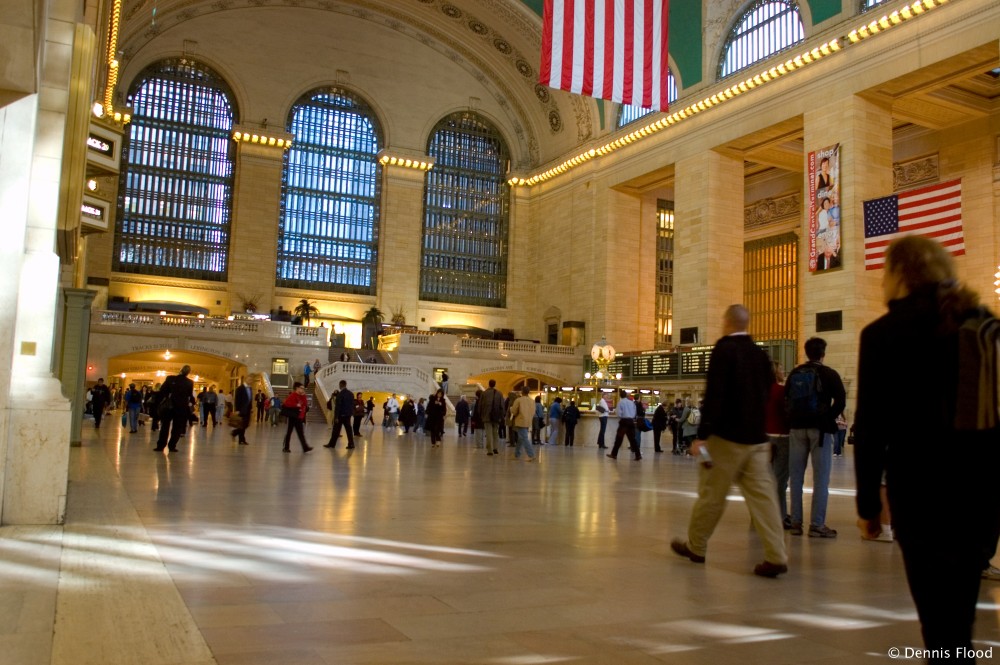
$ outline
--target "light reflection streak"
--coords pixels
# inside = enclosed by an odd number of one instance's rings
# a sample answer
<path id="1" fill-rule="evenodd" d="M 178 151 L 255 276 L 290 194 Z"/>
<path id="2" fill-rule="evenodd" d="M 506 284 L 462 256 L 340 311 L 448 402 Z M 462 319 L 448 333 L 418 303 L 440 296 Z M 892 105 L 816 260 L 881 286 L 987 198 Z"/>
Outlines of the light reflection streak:
<path id="1" fill-rule="evenodd" d="M 769 616 L 795 624 L 828 630 L 856 630 L 873 628 L 886 625 L 886 622 L 868 621 L 854 618 L 808 614 L 777 613 Z"/>

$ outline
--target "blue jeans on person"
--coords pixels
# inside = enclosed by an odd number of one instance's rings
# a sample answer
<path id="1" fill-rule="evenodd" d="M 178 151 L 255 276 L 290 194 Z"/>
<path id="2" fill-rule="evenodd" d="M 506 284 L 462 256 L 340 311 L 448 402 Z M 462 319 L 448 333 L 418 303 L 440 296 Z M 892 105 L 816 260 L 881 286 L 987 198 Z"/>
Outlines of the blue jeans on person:
<path id="1" fill-rule="evenodd" d="M 782 520 L 789 519 L 787 507 L 787 491 L 790 473 L 789 466 L 789 435 L 770 435 L 770 440 L 773 446 L 772 467 L 777 484 L 777 493 Z"/>
<path id="2" fill-rule="evenodd" d="M 847 433 L 847 429 L 838 429 L 835 439 L 834 454 L 837 455 L 842 455 L 846 438 Z"/>
<path id="3" fill-rule="evenodd" d="M 128 420 L 131 432 L 137 431 L 138 425 L 138 415 L 142 405 L 136 404 L 128 406 Z"/>
<path id="4" fill-rule="evenodd" d="M 793 524 L 803 524 L 803 486 L 806 467 L 811 457 L 813 466 L 813 494 L 811 504 L 811 513 L 810 526 L 820 527 L 825 525 L 833 450 L 833 435 L 820 432 L 820 429 L 791 429 L 789 437 L 789 470 L 791 486 L 791 516 Z"/>
<path id="5" fill-rule="evenodd" d="M 529 431 L 527 427 L 515 427 L 517 438 L 517 446 L 515 452 L 515 458 L 520 458 L 521 452 L 523 449 L 528 459 L 534 459 L 535 453 L 529 438 Z"/>
<path id="6" fill-rule="evenodd" d="M 607 424 L 608 416 L 605 415 L 599 418 L 600 422 L 600 428 L 598 436 L 597 443 L 598 447 L 602 448 L 606 448 L 605 440 L 605 436 Z"/>

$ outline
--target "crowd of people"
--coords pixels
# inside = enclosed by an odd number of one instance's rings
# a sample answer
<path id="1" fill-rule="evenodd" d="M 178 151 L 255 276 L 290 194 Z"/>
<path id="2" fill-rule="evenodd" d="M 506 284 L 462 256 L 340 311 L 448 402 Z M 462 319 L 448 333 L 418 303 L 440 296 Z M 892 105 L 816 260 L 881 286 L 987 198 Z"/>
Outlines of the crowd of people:
<path id="1" fill-rule="evenodd" d="M 994 476 L 1000 454 L 1000 412 L 996 386 L 997 321 L 972 292 L 959 284 L 950 255 L 934 241 L 908 236 L 889 245 L 882 288 L 889 312 L 865 328 L 861 335 L 856 416 L 850 442 L 855 444 L 858 526 L 862 539 L 899 543 L 909 584 L 931 661 L 968 661 L 980 580 L 1000 578 L 990 564 L 1000 537 L 1000 504 Z M 618 424 L 608 458 L 616 460 L 626 439 L 635 462 L 642 459 L 641 434 L 652 430 L 655 453 L 665 452 L 662 435 L 670 431 L 673 453 L 700 461 L 698 493 L 685 536 L 671 541 L 673 552 L 699 565 L 707 561 L 709 542 L 724 513 L 731 485 L 739 485 L 765 554 L 753 573 L 772 579 L 790 570 L 785 535 L 835 540 L 839 533 L 826 523 L 832 458 L 842 454 L 848 428 L 845 385 L 837 371 L 825 364 L 828 342 L 815 336 L 804 343 L 806 362 L 786 373 L 749 336 L 750 311 L 734 304 L 723 315 L 723 334 L 712 350 L 703 401 L 681 400 L 657 404 L 648 418 L 649 406 L 634 392 L 621 391 L 613 409 L 603 394 L 588 408 L 599 421 L 597 448 L 606 449 L 607 422 L 613 410 Z M 188 365 L 155 389 L 109 389 L 101 379 L 88 393 L 88 407 L 98 428 L 106 411 L 120 405 L 132 433 L 147 419 L 160 431 L 155 450 L 174 450 L 188 425 L 227 422 L 241 445 L 255 406 L 257 423 L 287 421 L 283 449 L 287 454 L 293 431 L 305 453 L 311 451 L 302 426 L 310 404 L 300 382 L 284 401 L 256 394 L 243 380 L 230 396 L 209 386 L 195 395 Z M 493 457 L 509 446 L 515 459 L 537 460 L 536 445 L 576 446 L 581 406 L 557 396 L 547 405 L 526 387 L 504 396 L 492 380 L 469 401 L 462 395 L 454 406 L 457 438 L 472 437 L 474 447 Z M 422 398 L 385 398 L 381 427 L 428 435 L 433 448 L 441 447 L 449 405 L 444 389 Z M 342 431 L 353 450 L 365 424 L 374 427 L 375 398 L 352 392 L 343 379 L 327 404 L 334 417 L 328 448 L 336 448 Z M 805 473 L 812 463 L 812 496 L 807 522 L 804 504 Z M 943 537 L 943 525 L 960 538 Z M 943 446 L 954 449 L 954 454 L 938 455 Z"/>

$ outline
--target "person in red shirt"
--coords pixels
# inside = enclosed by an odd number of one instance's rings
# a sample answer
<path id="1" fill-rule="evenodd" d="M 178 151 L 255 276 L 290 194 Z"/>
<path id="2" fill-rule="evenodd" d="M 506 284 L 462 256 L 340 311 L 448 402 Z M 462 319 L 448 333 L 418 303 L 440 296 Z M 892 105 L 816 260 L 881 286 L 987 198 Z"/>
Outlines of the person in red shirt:
<path id="1" fill-rule="evenodd" d="M 294 382 L 293 391 L 282 403 L 282 415 L 285 415 L 288 422 L 288 426 L 284 440 L 283 452 L 290 453 L 290 439 L 293 428 L 296 433 L 301 444 L 304 453 L 310 452 L 313 448 L 308 445 L 304 436 L 303 425 L 308 407 L 308 400 L 302 383 Z"/>
<path id="2" fill-rule="evenodd" d="M 772 445 L 772 467 L 776 480 L 779 505 L 785 531 L 789 530 L 792 524 L 790 516 L 787 511 L 787 489 L 790 475 L 789 462 L 789 429 L 785 410 L 784 379 L 784 374 L 780 364 L 776 361 L 772 361 L 772 369 L 774 376 L 774 382 L 771 386 L 766 409 L 766 431 Z"/>

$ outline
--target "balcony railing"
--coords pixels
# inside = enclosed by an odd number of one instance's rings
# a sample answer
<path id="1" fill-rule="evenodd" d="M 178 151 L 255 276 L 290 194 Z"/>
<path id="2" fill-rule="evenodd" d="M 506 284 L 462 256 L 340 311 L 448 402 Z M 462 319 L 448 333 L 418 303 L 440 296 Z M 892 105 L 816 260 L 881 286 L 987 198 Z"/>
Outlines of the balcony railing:
<path id="1" fill-rule="evenodd" d="M 399 333 L 381 336 L 380 349 L 387 351 L 404 352 L 409 348 L 418 353 L 436 352 L 451 353 L 456 349 L 464 351 L 483 351 L 491 354 L 508 353 L 533 356 L 556 355 L 566 358 L 583 358 L 583 347 L 578 347 L 544 344 L 525 341 L 507 341 L 467 338 L 458 338 L 453 335 L 443 333 L 429 334 Z"/>
<path id="2" fill-rule="evenodd" d="M 290 323 L 241 319 L 207 318 L 194 316 L 137 312 L 109 311 L 94 311 L 92 318 L 92 330 L 96 332 L 127 332 L 131 334 L 164 335 L 175 335 L 182 332 L 187 337 L 223 340 L 236 338 L 263 343 L 285 343 L 301 346 L 328 347 L 329 329 L 299 326 Z"/>

